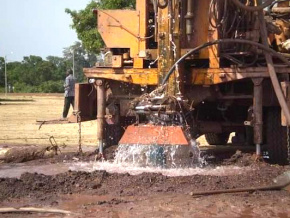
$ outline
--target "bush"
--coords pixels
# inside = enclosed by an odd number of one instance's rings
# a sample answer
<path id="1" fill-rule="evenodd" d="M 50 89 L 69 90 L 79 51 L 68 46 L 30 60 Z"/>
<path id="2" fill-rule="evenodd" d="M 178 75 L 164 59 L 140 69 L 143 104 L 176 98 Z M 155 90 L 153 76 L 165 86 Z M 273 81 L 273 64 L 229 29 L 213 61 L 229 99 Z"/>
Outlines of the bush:
<path id="1" fill-rule="evenodd" d="M 28 85 L 22 82 L 18 82 L 14 84 L 14 92 L 17 93 L 62 93 L 63 91 L 63 81 L 47 81 L 38 86 L 34 86 Z"/>
<path id="2" fill-rule="evenodd" d="M 14 85 L 14 92 L 19 93 L 35 93 L 39 92 L 37 88 L 38 87 L 34 87 L 26 84 L 22 82 L 16 82 Z"/>
<path id="3" fill-rule="evenodd" d="M 63 85 L 63 81 L 49 81 L 42 83 L 39 87 L 39 89 L 42 91 L 40 92 L 49 93 L 62 93 L 64 90 Z"/>

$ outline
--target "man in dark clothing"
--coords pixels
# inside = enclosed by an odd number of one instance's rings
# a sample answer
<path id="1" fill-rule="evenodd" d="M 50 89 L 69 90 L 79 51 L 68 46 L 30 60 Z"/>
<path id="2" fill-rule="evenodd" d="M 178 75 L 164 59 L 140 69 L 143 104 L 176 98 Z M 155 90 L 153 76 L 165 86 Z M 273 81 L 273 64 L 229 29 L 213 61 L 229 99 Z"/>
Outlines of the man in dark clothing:
<path id="1" fill-rule="evenodd" d="M 72 74 L 73 74 L 72 70 L 70 69 L 66 71 L 66 78 L 64 84 L 64 91 L 65 89 L 64 95 L 65 99 L 64 104 L 63 114 L 63 118 L 67 118 L 67 116 L 68 112 L 71 104 L 74 109 L 74 105 L 75 87 L 75 79 Z"/>

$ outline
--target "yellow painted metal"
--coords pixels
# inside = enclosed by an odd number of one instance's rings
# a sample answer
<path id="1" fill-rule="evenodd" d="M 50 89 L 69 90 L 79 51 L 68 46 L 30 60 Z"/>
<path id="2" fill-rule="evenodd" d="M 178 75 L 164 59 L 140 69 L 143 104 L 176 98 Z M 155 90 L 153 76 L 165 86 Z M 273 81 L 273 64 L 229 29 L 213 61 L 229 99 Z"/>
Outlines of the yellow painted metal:
<path id="1" fill-rule="evenodd" d="M 86 77 L 91 78 L 100 78 L 114 80 L 122 82 L 125 82 L 140 85 L 157 85 L 158 83 L 158 70 L 156 69 L 126 69 L 120 68 L 122 69 L 102 68 L 85 68 L 84 71 Z"/>
<path id="2" fill-rule="evenodd" d="M 171 1 L 168 7 L 158 10 L 158 44 L 157 55 L 159 59 L 158 70 L 156 68 L 151 76 L 145 72 L 151 72 L 152 70 L 143 69 L 142 59 L 146 51 L 147 46 L 145 38 L 146 38 L 147 20 L 148 0 L 136 0 L 136 10 L 98 10 L 98 29 L 108 48 L 126 48 L 130 49 L 130 57 L 134 59 L 134 67 L 141 71 L 137 73 L 132 73 L 124 69 L 124 75 L 119 74 L 112 70 L 110 74 L 106 73 L 102 73 L 98 70 L 97 74 L 93 73 L 97 77 L 107 78 L 137 84 L 147 84 L 156 85 L 160 83 L 172 65 L 182 54 L 186 53 L 188 49 L 182 47 L 180 40 L 181 34 L 180 30 L 183 24 L 180 24 L 179 9 L 179 1 L 175 0 Z M 217 32 L 210 30 L 209 27 L 208 13 L 210 0 L 205 0 L 200 4 L 199 0 L 194 0 L 194 17 L 193 21 L 194 33 L 198 30 L 198 34 L 193 34 L 193 39 L 188 47 L 195 47 L 209 40 L 213 40 L 217 38 Z M 216 46 L 201 51 L 197 58 L 210 59 L 210 65 L 214 68 L 219 66 L 219 61 L 217 57 L 218 50 Z M 182 76 L 184 69 L 180 65 L 178 69 L 169 80 L 168 91 L 173 94 L 180 91 L 182 82 L 177 82 Z M 210 76 L 205 77 L 203 73 L 199 73 L 197 79 L 198 84 L 202 81 L 206 84 L 211 84 L 210 79 L 203 79 Z M 171 21 L 169 14 L 174 14 L 174 22 Z M 91 73 L 86 73 L 86 76 L 90 76 Z"/>
<path id="3" fill-rule="evenodd" d="M 218 68 L 220 67 L 219 52 L 219 47 L 218 45 L 214 45 L 209 47 L 208 46 L 209 62 L 210 68 Z M 212 26 L 208 25 L 209 26 L 208 37 L 208 41 L 213 41 L 218 39 L 218 32 L 217 28 L 213 28 Z M 210 21 L 214 24 L 215 24 L 215 20 L 213 19 Z M 217 4 L 217 8 L 219 5 L 220 4 Z"/>
<path id="4" fill-rule="evenodd" d="M 191 80 L 186 84 L 201 85 L 213 85 L 223 83 L 250 78 L 269 77 L 268 71 L 266 67 L 250 67 L 246 68 L 218 68 L 196 69 L 192 69 L 191 74 Z M 290 71 L 286 68 L 277 68 L 277 73 L 287 73 Z"/>
<path id="5" fill-rule="evenodd" d="M 193 20 L 194 24 L 193 43 L 192 48 L 196 47 L 206 42 L 209 38 L 210 41 L 212 36 L 212 31 L 209 27 L 209 21 L 208 14 L 210 2 L 212 0 L 205 0 L 199 1 L 201 0 L 195 0 L 194 3 L 194 18 Z M 212 50 L 208 49 L 203 49 L 196 58 L 201 59 L 208 59 L 209 57 L 209 52 Z M 218 35 L 214 36 L 217 37 L 217 36 Z"/>
<path id="6" fill-rule="evenodd" d="M 269 77 L 269 75 L 266 67 L 255 67 L 251 68 L 222 68 L 194 69 L 192 70 L 190 76 L 191 79 L 186 81 L 187 85 L 212 85 L 239 80 L 247 78 Z M 159 74 L 157 69 L 127 69 L 119 68 L 121 69 L 103 68 L 85 68 L 84 72 L 87 78 L 100 78 L 113 80 L 130 83 L 138 85 L 150 85 L 157 86 L 159 79 Z M 288 73 L 288 68 L 277 68 L 277 73 Z"/>
<path id="7" fill-rule="evenodd" d="M 140 52 L 145 52 L 146 48 L 146 39 L 145 41 L 147 24 L 146 23 L 147 18 L 146 5 L 146 1 L 142 0 L 137 0 L 136 10 L 98 10 L 98 30 L 102 37 L 105 43 L 108 48 L 130 48 L 130 56 L 133 58 L 138 56 Z"/>
<path id="8" fill-rule="evenodd" d="M 158 54 L 159 60 L 158 65 L 159 77 L 159 81 L 161 82 L 173 63 L 173 58 L 172 47 L 170 44 L 169 38 L 171 34 L 171 30 L 169 21 L 170 17 L 168 16 L 169 10 L 169 6 L 161 10 L 160 8 L 158 11 L 158 31 L 159 35 L 158 40 Z M 169 83 L 172 82 L 173 81 L 169 81 Z"/>
<path id="9" fill-rule="evenodd" d="M 171 23 L 172 27 L 170 28 L 173 30 L 172 35 L 172 40 L 174 45 L 173 54 L 173 62 L 175 63 L 181 56 L 181 43 L 180 36 L 181 38 L 180 30 L 181 20 L 180 22 L 179 6 L 180 2 L 178 0 L 174 0 L 173 2 L 172 0 L 172 11 L 174 11 L 174 22 Z M 184 82 L 183 84 L 183 73 L 184 71 L 183 64 L 181 64 L 176 68 L 174 76 L 172 79 L 172 86 L 175 88 L 174 93 L 177 94 L 181 94 L 181 91 L 185 91 L 183 89 Z"/>
<path id="10" fill-rule="evenodd" d="M 98 10 L 98 29 L 108 48 L 126 48 L 130 49 L 130 56 L 133 60 L 133 68 L 122 68 L 118 69 L 102 68 L 98 68 L 84 69 L 85 75 L 89 78 L 101 78 L 142 85 L 158 85 L 162 80 L 176 60 L 191 49 L 208 41 L 212 41 L 218 39 L 218 33 L 216 29 L 211 27 L 209 23 L 208 13 L 211 0 L 193 0 L 194 9 L 193 32 L 190 42 L 186 41 L 184 34 L 185 24 L 181 22 L 185 20 L 180 17 L 180 7 L 181 1 L 175 0 L 168 1 L 168 7 L 158 9 L 158 38 L 158 49 L 148 49 L 146 42 L 149 41 L 145 39 L 147 26 L 149 5 L 150 0 L 136 0 L 136 10 Z M 211 46 L 207 49 L 203 49 L 199 54 L 195 54 L 193 58 L 200 59 L 209 59 L 209 68 L 203 69 L 184 69 L 182 65 L 178 65 L 178 70 L 170 77 L 168 85 L 168 92 L 174 94 L 178 93 L 184 81 L 180 81 L 181 85 L 177 82 L 180 72 L 180 79 L 183 80 L 185 75 L 187 79 L 184 83 L 194 85 L 213 85 L 257 76 L 264 77 L 268 76 L 266 68 L 248 68 L 244 69 L 236 68 L 220 68 L 219 51 L 219 46 Z M 145 69 L 146 65 L 144 59 L 147 53 L 151 53 L 153 58 L 158 60 L 158 69 Z M 218 3 L 216 7 L 221 7 Z M 171 16 L 174 16 L 172 21 Z"/>
<path id="11" fill-rule="evenodd" d="M 144 67 L 144 59 L 142 58 L 134 58 L 133 64 L 133 68 L 138 69 L 143 69 Z"/>

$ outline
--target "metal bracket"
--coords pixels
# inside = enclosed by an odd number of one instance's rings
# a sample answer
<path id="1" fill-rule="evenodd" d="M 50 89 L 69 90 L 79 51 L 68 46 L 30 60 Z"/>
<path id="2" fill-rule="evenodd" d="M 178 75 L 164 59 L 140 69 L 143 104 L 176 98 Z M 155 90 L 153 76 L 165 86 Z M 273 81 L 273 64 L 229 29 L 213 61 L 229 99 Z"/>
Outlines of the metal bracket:
<path id="1" fill-rule="evenodd" d="M 103 80 L 96 80 L 95 82 L 96 86 L 102 86 L 103 84 Z"/>
<path id="2" fill-rule="evenodd" d="M 260 86 L 262 83 L 264 79 L 265 78 L 255 78 L 251 80 L 253 81 L 251 82 L 253 82 L 255 86 Z"/>

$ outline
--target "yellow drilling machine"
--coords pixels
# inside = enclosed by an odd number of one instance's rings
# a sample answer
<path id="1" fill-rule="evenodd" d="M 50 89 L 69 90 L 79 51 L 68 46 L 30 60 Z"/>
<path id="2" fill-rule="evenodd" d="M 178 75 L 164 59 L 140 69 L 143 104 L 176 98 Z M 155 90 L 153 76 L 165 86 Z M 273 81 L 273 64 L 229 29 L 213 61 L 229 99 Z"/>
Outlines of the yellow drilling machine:
<path id="1" fill-rule="evenodd" d="M 232 142 L 237 144 L 256 146 L 257 157 L 267 153 L 272 163 L 289 164 L 290 150 L 289 128 L 290 120 L 290 92 L 289 85 L 290 63 L 290 28 L 290 12 L 289 1 L 259 0 L 136 0 L 136 10 L 94 10 L 98 24 L 97 28 L 106 45 L 100 59 L 93 68 L 84 68 L 84 73 L 88 80 L 87 84 L 76 84 L 75 110 L 80 121 L 96 120 L 99 151 L 101 155 L 106 147 L 115 144 L 121 146 L 142 146 L 147 149 L 154 147 L 156 153 L 153 159 L 164 158 L 164 152 L 171 150 L 180 155 L 189 148 L 193 149 L 197 146 L 195 140 L 203 134 L 210 145 L 226 145 L 231 133 L 235 133 Z"/>

